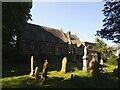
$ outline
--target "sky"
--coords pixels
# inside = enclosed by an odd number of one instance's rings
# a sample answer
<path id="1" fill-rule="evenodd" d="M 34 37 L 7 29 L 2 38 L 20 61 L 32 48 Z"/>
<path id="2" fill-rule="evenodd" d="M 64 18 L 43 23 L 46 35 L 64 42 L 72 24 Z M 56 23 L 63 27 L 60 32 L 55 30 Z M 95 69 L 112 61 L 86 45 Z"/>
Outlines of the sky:
<path id="1" fill-rule="evenodd" d="M 45 26 L 58 29 L 62 29 L 65 33 L 69 31 L 71 31 L 72 34 L 77 34 L 78 38 L 79 36 L 80 41 L 94 42 L 95 41 L 95 37 L 96 31 L 101 29 L 103 24 L 103 21 L 101 21 L 105 18 L 102 12 L 102 11 L 104 7 L 104 3 L 102 2 L 33 2 L 33 6 L 31 10 L 32 18 L 33 19 L 32 21 L 28 21 L 29 23 L 33 23 L 33 24 Z M 108 41 L 104 39 L 104 40 L 109 46 L 113 45 L 115 44 L 111 42 L 113 41 Z"/>

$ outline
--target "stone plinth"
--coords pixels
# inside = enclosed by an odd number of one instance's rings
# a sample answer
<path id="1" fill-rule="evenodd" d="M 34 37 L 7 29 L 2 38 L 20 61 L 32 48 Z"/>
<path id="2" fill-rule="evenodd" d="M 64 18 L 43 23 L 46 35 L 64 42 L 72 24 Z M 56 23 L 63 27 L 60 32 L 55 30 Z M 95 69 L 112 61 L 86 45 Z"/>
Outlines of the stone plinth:
<path id="1" fill-rule="evenodd" d="M 87 60 L 85 58 L 83 61 L 83 65 L 82 70 L 86 72 L 87 72 Z"/>

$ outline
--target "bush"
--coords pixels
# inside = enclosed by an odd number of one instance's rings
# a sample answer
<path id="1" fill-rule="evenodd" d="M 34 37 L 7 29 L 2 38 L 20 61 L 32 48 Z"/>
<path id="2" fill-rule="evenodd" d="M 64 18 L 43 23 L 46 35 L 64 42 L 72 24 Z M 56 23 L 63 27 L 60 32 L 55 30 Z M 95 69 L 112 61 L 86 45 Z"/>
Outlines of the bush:
<path id="1" fill-rule="evenodd" d="M 113 65 L 117 65 L 117 56 L 111 55 L 108 59 L 106 63 L 109 64 Z"/>

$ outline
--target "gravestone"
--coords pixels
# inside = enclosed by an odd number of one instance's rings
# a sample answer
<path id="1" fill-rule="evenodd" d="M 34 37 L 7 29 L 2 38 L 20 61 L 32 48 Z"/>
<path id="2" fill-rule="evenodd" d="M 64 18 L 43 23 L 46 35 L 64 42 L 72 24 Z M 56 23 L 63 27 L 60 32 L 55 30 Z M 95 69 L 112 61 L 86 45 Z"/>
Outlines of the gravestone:
<path id="1" fill-rule="evenodd" d="M 41 79 L 43 84 L 47 83 L 46 82 L 47 77 L 48 65 L 48 61 L 46 59 L 45 62 L 44 61 L 43 67 Z"/>
<path id="2" fill-rule="evenodd" d="M 61 72 L 64 73 L 66 72 L 66 70 L 67 58 L 65 56 L 62 61 L 62 63 Z"/>
<path id="3" fill-rule="evenodd" d="M 90 70 L 90 77 L 98 77 L 100 75 L 99 72 L 99 64 L 95 58 L 96 57 L 93 57 L 89 64 Z"/>
<path id="4" fill-rule="evenodd" d="M 100 61 L 100 65 L 103 65 L 104 63 L 102 59 Z"/>
<path id="5" fill-rule="evenodd" d="M 36 67 L 35 70 L 35 79 L 38 79 L 39 77 L 39 67 Z"/>
<path id="6" fill-rule="evenodd" d="M 33 67 L 34 63 L 34 59 L 32 55 L 31 58 L 31 69 L 30 76 L 34 76 L 34 65 Z"/>

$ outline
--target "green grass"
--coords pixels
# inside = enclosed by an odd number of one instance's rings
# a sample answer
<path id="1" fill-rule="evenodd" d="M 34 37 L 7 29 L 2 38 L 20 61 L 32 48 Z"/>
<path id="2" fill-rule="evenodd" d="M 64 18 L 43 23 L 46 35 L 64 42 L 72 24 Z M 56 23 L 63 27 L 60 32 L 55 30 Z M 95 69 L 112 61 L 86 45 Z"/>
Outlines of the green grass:
<path id="1" fill-rule="evenodd" d="M 60 87 L 58 88 L 62 87 L 60 88 L 65 87 L 75 87 L 71 81 L 70 78 L 72 73 L 73 75 L 74 73 L 74 77 L 75 75 L 78 76 L 86 76 L 89 74 L 85 73 L 84 73 L 81 71 L 67 72 L 69 73 L 64 74 L 59 71 L 50 71 L 48 72 L 48 76 L 49 78 L 47 80 L 47 84 L 44 86 L 41 85 L 41 81 L 39 80 L 35 80 L 30 78 L 29 75 L 15 76 L 11 77 L 7 77 L 0 79 L 1 82 L 2 80 L 2 87 L 5 88 L 22 88 L 26 87 L 29 88 L 33 88 L 42 87 L 40 88 L 45 87 L 54 87 L 56 88 Z"/>
<path id="2" fill-rule="evenodd" d="M 37 80 L 31 79 L 29 76 L 29 68 L 24 68 L 24 66 L 23 64 L 21 69 L 21 65 L 17 65 L 17 68 L 12 68 L 13 72 L 15 70 L 15 72 L 14 72 L 5 73 L 5 70 L 4 73 L 6 76 L 0 79 L 0 83 L 2 80 L 2 87 L 5 88 L 117 88 L 118 86 L 118 78 L 114 76 L 113 76 L 112 72 L 114 68 L 117 68 L 117 66 L 105 64 L 103 68 L 106 72 L 102 74 L 101 73 L 102 77 L 100 78 L 94 79 L 89 77 L 89 72 L 84 72 L 81 70 L 81 66 L 78 66 L 82 64 L 80 64 L 68 63 L 67 71 L 66 74 L 64 74 L 60 72 L 60 68 L 61 64 L 60 63 L 58 64 L 54 63 L 50 66 L 48 73 L 47 83 L 45 85 L 41 85 L 41 81 L 39 79 Z M 21 75 L 16 74 L 8 75 L 9 74 L 17 72 L 18 74 L 19 72 L 17 71 L 22 71 L 23 69 L 24 74 L 20 73 Z M 72 74 L 74 75 L 74 76 L 73 80 L 70 79 Z M 40 73 L 41 75 L 41 72 Z"/>

